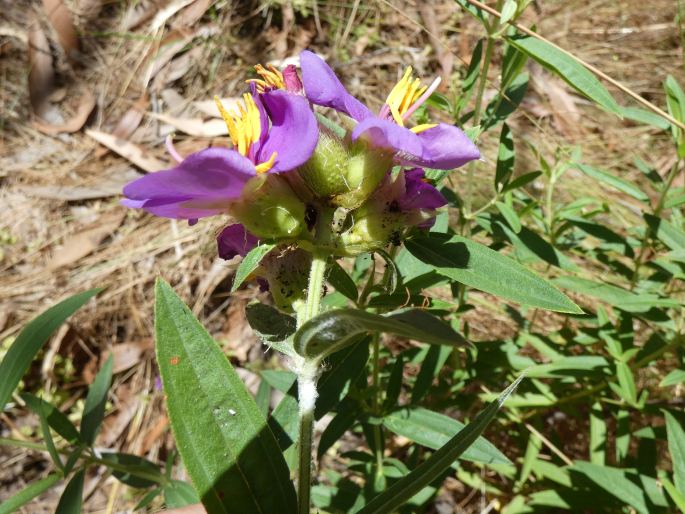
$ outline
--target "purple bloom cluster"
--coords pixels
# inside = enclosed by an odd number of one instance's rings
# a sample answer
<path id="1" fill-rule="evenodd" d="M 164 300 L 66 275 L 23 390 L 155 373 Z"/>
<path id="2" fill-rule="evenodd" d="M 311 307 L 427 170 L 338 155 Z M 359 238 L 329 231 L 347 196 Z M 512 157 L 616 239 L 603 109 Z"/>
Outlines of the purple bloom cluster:
<path id="1" fill-rule="evenodd" d="M 458 127 L 443 123 L 407 127 L 410 116 L 433 92 L 438 82 L 423 88 L 418 79 L 412 79 L 410 68 L 390 94 L 377 115 L 347 91 L 333 71 L 321 58 L 308 50 L 300 54 L 301 79 L 295 66 L 288 66 L 282 72 L 273 68 L 255 67 L 260 78 L 249 81 L 250 89 L 236 111 L 229 113 L 218 103 L 219 109 L 226 122 L 233 148 L 209 148 L 190 155 L 173 168 L 149 174 L 125 186 L 123 205 L 140 208 L 155 215 L 194 222 L 200 218 L 222 214 L 232 215 L 247 225 L 236 213 L 245 216 L 246 191 L 254 191 L 269 175 L 280 174 L 285 184 L 297 183 L 292 175 L 312 158 L 320 139 L 320 128 L 313 109 L 314 105 L 331 108 L 352 119 L 356 124 L 340 144 L 350 145 L 361 144 L 366 151 L 392 156 L 389 164 L 409 167 L 402 172 L 400 192 L 394 186 L 392 202 L 401 213 L 425 213 L 419 226 L 425 226 L 436 209 L 446 204 L 444 197 L 425 178 L 423 167 L 453 169 L 479 157 L 479 150 Z M 245 254 L 264 234 L 250 233 L 241 223 L 226 226 L 218 237 L 219 256 L 226 259 Z M 304 194 L 294 186 L 293 192 L 310 211 L 310 204 L 325 205 L 326 199 L 313 190 Z M 391 177 L 391 169 L 384 169 L 385 183 L 400 183 Z M 266 208 L 261 200 L 260 211 L 250 215 L 261 216 Z M 231 211 L 238 202 L 242 202 L 243 208 Z M 278 209 L 278 199 L 274 199 L 274 209 Z"/>

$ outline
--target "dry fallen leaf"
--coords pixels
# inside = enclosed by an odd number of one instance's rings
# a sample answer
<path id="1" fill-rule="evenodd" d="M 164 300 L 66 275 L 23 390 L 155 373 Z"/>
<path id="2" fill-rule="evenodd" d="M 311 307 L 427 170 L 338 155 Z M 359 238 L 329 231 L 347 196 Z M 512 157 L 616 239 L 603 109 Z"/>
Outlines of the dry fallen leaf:
<path id="1" fill-rule="evenodd" d="M 82 86 L 80 90 L 81 93 L 78 100 L 78 106 L 74 115 L 63 123 L 55 124 L 47 123 L 40 120 L 35 120 L 33 124 L 35 128 L 48 135 L 55 135 L 59 133 L 73 133 L 78 131 L 84 126 L 95 106 L 95 98 L 89 90 Z"/>
<path id="2" fill-rule="evenodd" d="M 531 75 L 533 88 L 541 95 L 544 95 L 548 99 L 554 121 L 558 130 L 562 133 L 568 136 L 577 136 L 582 133 L 581 116 L 573 97 L 568 91 L 565 85 L 562 81 L 551 76 L 543 71 L 541 67 L 535 65 L 531 67 Z"/>
<path id="3" fill-rule="evenodd" d="M 216 0 L 194 0 L 190 5 L 183 9 L 171 24 L 172 28 L 191 27 L 195 25 L 205 13 L 213 3 Z"/>
<path id="4" fill-rule="evenodd" d="M 107 176 L 103 176 L 99 172 L 97 183 L 88 185 L 70 186 L 49 185 L 47 186 L 22 186 L 21 191 L 32 197 L 44 198 L 68 201 L 74 201 L 94 199 L 120 195 L 123 187 L 128 183 L 142 176 L 141 174 L 122 162 L 123 166 L 117 166 L 107 171 Z"/>
<path id="5" fill-rule="evenodd" d="M 154 344 L 152 338 L 147 338 L 136 342 L 131 342 L 116 344 L 111 347 L 111 351 L 103 355 L 102 360 L 106 360 L 110 353 L 113 357 L 113 374 L 122 372 L 134 366 L 140 362 L 144 354 L 153 348 Z"/>
<path id="6" fill-rule="evenodd" d="M 167 168 L 167 163 L 156 158 L 148 154 L 146 150 L 135 144 L 105 132 L 90 129 L 86 129 L 86 134 L 97 141 L 142 169 L 149 172 L 161 170 Z"/>
<path id="7" fill-rule="evenodd" d="M 219 119 L 212 119 L 205 121 L 200 118 L 178 118 L 162 114 L 149 113 L 151 116 L 159 120 L 172 126 L 177 130 L 186 134 L 198 137 L 215 137 L 228 134 L 228 130 L 224 121 Z"/>
<path id="8" fill-rule="evenodd" d="M 28 34 L 28 64 L 29 68 L 28 81 L 28 85 L 30 101 L 34 112 L 41 117 L 45 117 L 48 113 L 50 108 L 49 97 L 54 89 L 54 85 L 55 75 L 53 67 L 53 61 L 48 40 L 46 35 L 41 26 L 40 22 L 36 16 L 32 15 L 29 22 L 30 28 Z"/>
<path id="9" fill-rule="evenodd" d="M 120 225 L 125 215 L 126 211 L 122 208 L 105 214 L 99 218 L 96 222 L 89 224 L 78 232 L 67 236 L 61 246 L 54 250 L 53 256 L 48 262 L 46 266 L 47 270 L 54 270 L 73 263 L 86 256 L 95 250 L 107 236 L 111 235 Z"/>
<path id="10" fill-rule="evenodd" d="M 194 108 L 207 115 L 216 118 L 221 118 L 216 103 L 212 98 L 207 100 L 195 101 L 192 104 Z M 223 97 L 225 98 L 220 98 L 220 100 L 225 109 L 229 111 L 236 109 L 242 99 L 237 97 Z"/>
<path id="11" fill-rule="evenodd" d="M 69 58 L 73 59 L 78 54 L 79 46 L 79 41 L 71 18 L 71 14 L 68 9 L 64 4 L 62 0 L 43 0 L 43 4 L 44 10 L 49 20 L 57 35 L 60 44 Z"/>

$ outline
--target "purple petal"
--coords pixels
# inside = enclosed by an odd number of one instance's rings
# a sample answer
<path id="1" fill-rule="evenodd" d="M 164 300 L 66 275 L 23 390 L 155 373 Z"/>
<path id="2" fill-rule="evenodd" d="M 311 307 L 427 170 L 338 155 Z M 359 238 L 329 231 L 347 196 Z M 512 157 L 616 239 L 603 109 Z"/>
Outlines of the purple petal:
<path id="1" fill-rule="evenodd" d="M 306 96 L 312 103 L 326 107 L 330 107 L 351 117 L 357 121 L 361 121 L 371 116 L 371 111 L 363 104 L 349 93 L 326 62 L 312 52 L 306 50 L 300 53 L 300 64 L 302 72 L 302 79 Z"/>
<path id="2" fill-rule="evenodd" d="M 418 136 L 406 128 L 399 126 L 394 122 L 376 117 L 370 117 L 360 122 L 354 129 L 352 133 L 352 140 L 355 141 L 360 138 L 367 140 L 372 146 L 391 150 L 397 154 L 397 159 L 401 161 L 407 160 L 412 162 L 421 156 L 423 148 L 422 149 L 421 141 Z"/>
<path id="3" fill-rule="evenodd" d="M 421 209 L 426 209 L 431 210 L 439 208 L 447 204 L 447 202 L 443 195 L 431 184 L 424 180 L 425 175 L 423 169 L 415 168 L 404 172 L 406 192 L 398 201 L 401 210 L 405 211 Z"/>
<path id="4" fill-rule="evenodd" d="M 246 182 L 255 175 L 255 168 L 250 160 L 236 152 L 225 148 L 210 148 L 188 156 L 177 167 L 149 174 L 126 185 L 123 192 L 127 198 L 121 202 L 128 207 L 142 208 L 151 213 L 160 216 L 179 219 L 194 219 L 214 215 L 226 210 L 230 201 L 239 197 Z"/>
<path id="5" fill-rule="evenodd" d="M 299 78 L 297 70 L 295 66 L 291 64 L 286 66 L 282 71 L 283 79 L 284 77 L 285 89 L 289 92 L 298 94 L 302 94 L 303 90 L 303 85 Z"/>
<path id="6" fill-rule="evenodd" d="M 423 150 L 418 160 L 414 161 L 415 165 L 440 169 L 451 169 L 459 167 L 473 160 L 480 158 L 480 152 L 473 142 L 458 128 L 444 123 L 443 123 L 418 134 Z"/>
<path id="7" fill-rule="evenodd" d="M 259 241 L 257 237 L 248 232 L 242 224 L 233 224 L 223 229 L 221 233 L 217 236 L 218 254 L 222 259 L 229 260 L 238 255 L 244 256 L 253 248 L 257 245 Z"/>
<path id="8" fill-rule="evenodd" d="M 317 143 L 318 137 L 318 127 L 316 119 L 308 101 L 305 97 L 293 94 L 280 90 L 276 90 L 262 95 L 262 100 L 271 120 L 271 128 L 257 155 L 257 163 L 265 162 L 270 158 L 273 152 L 278 152 L 274 165 L 270 171 L 275 173 L 291 170 L 305 163 L 311 156 Z"/>

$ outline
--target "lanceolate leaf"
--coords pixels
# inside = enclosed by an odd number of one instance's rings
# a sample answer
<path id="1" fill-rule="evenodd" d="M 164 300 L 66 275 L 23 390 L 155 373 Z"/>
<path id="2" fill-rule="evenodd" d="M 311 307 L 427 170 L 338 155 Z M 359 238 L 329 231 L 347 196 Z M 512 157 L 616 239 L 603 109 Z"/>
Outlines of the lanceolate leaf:
<path id="1" fill-rule="evenodd" d="M 242 513 L 295 512 L 296 500 L 288 469 L 273 435 L 255 402 L 221 350 L 167 283 L 159 279 L 156 288 L 156 303 L 155 320 L 157 356 L 167 400 L 167 408 L 178 448 L 186 468 L 207 511 L 213 513 Z"/>
<path id="2" fill-rule="evenodd" d="M 375 497 L 363 508 L 358 513 L 363 514 L 386 514 L 394 511 L 422 489 L 430 484 L 437 478 L 476 441 L 483 431 L 492 420 L 503 403 L 519 384 L 523 377 L 521 376 L 503 392 L 501 396 L 478 414 L 475 419 L 453 437 L 425 461 L 382 493 Z"/>
<path id="3" fill-rule="evenodd" d="M 582 310 L 551 284 L 511 259 L 485 246 L 460 236 L 444 237 L 436 234 L 429 236 L 422 236 L 407 240 L 405 244 L 409 252 L 422 261 L 433 266 L 438 273 L 469 286 L 520 303 L 555 311 L 579 314 Z"/>
<path id="4" fill-rule="evenodd" d="M 62 478 L 61 474 L 54 473 L 49 475 L 46 477 L 31 484 L 13 496 L 3 501 L 0 505 L 0 514 L 10 514 L 18 511 L 20 507 L 24 505 L 47 490 L 55 484 Z"/>
<path id="5" fill-rule="evenodd" d="M 675 488 L 679 491 L 681 495 L 685 496 L 685 430 L 680 422 L 669 412 L 665 411 L 669 453 L 670 453 L 673 466 Z"/>
<path id="6" fill-rule="evenodd" d="M 407 438 L 417 443 L 432 449 L 439 449 L 464 428 L 464 424 L 448 416 L 419 407 L 410 407 L 395 411 L 384 417 L 383 422 L 384 426 L 394 433 Z M 462 454 L 461 459 L 490 464 L 511 464 L 510 460 L 504 455 L 492 444 L 483 437 L 479 437 L 470 448 Z"/>
<path id="7" fill-rule="evenodd" d="M 629 181 L 611 174 L 605 171 L 583 164 L 576 164 L 576 167 L 585 174 L 594 179 L 604 183 L 643 202 L 649 202 L 649 197 L 641 188 Z"/>
<path id="8" fill-rule="evenodd" d="M 578 91 L 608 111 L 621 116 L 620 108 L 612 96 L 594 75 L 576 60 L 547 43 L 531 36 L 515 36 L 507 38 L 508 42 L 537 61 L 546 68 L 557 75 Z"/>
<path id="9" fill-rule="evenodd" d="M 92 297 L 98 293 L 101 289 L 92 289 L 66 299 L 41 314 L 26 325 L 8 351 L 0 365 L 0 411 L 3 410 L 12 393 L 19 383 L 33 359 L 54 331 L 69 317 Z"/>
<path id="10" fill-rule="evenodd" d="M 113 358 L 111 354 L 96 376 L 89 389 L 84 408 L 81 424 L 81 439 L 88 445 L 92 445 L 104 416 L 107 395 L 111 382 L 113 363 Z"/>
<path id="11" fill-rule="evenodd" d="M 252 273 L 256 270 L 264 256 L 274 248 L 274 244 L 261 244 L 250 251 L 243 259 L 237 269 L 236 272 L 231 289 L 231 292 L 236 291 L 248 277 Z"/>
<path id="12" fill-rule="evenodd" d="M 55 511 L 55 514 L 80 514 L 82 506 L 82 501 L 85 473 L 84 469 L 73 475 L 63 492 Z"/>
<path id="13" fill-rule="evenodd" d="M 30 409 L 38 415 L 42 411 L 45 415 L 48 425 L 66 440 L 72 443 L 76 442 L 79 438 L 79 432 L 67 416 L 57 409 L 54 405 L 31 394 L 27 393 L 23 393 L 21 397 Z"/>
<path id="14" fill-rule="evenodd" d="M 464 344 L 465 340 L 448 326 L 427 313 L 417 310 L 406 311 L 392 316 L 383 316 L 356 309 L 338 309 L 323 313 L 303 325 L 294 335 L 294 348 L 302 356 L 321 359 L 347 346 L 356 340 L 356 336 L 369 332 L 385 332 L 432 344 L 443 344 L 447 345 Z"/>

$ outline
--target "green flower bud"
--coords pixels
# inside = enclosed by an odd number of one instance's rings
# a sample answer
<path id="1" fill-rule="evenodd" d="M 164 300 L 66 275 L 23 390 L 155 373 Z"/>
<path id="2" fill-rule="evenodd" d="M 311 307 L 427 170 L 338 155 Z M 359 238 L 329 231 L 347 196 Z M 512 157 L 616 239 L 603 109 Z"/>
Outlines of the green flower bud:
<path id="1" fill-rule="evenodd" d="M 400 211 L 396 202 L 385 203 L 376 198 L 350 214 L 352 218 L 352 225 L 350 229 L 340 235 L 338 246 L 344 255 L 352 256 L 382 248 L 393 242 L 398 244 L 402 232 L 406 224 L 407 218 L 406 214 Z"/>
<path id="2" fill-rule="evenodd" d="M 308 283 L 309 270 L 311 265 L 311 254 L 303 250 L 286 248 L 281 247 L 269 253 L 260 263 L 260 274 L 268 281 L 271 294 L 277 307 L 283 310 L 290 310 L 294 302 L 305 300 Z"/>
<path id="3" fill-rule="evenodd" d="M 369 148 L 362 140 L 349 145 L 326 129 L 321 127 L 317 146 L 309 161 L 299 168 L 299 172 L 305 182 L 317 196 L 329 198 L 333 205 L 353 209 L 363 204 L 376 189 L 392 165 L 392 154 L 383 150 Z"/>
<path id="4" fill-rule="evenodd" d="M 245 185 L 240 200 L 234 203 L 229 212 L 250 232 L 259 238 L 267 239 L 294 238 L 306 227 L 305 218 L 306 206 L 296 195 L 286 180 L 275 174 L 262 174 L 250 179 Z"/>

